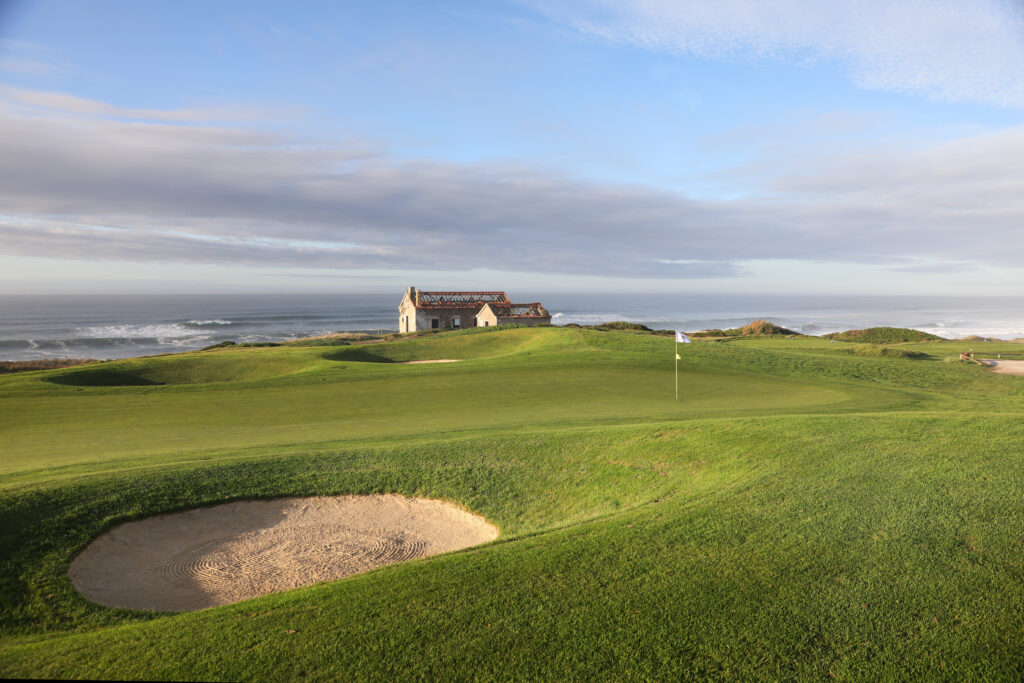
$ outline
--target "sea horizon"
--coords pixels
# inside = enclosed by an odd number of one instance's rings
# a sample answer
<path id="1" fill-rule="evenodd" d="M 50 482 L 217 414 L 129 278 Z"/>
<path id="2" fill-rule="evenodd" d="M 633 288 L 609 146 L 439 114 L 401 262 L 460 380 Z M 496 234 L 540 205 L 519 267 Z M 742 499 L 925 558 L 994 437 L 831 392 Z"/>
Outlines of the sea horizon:
<path id="1" fill-rule="evenodd" d="M 337 332 L 397 332 L 397 308 L 402 293 L 320 293 L 142 294 L 0 294 L 0 360 L 11 361 L 69 357 L 105 359 L 133 357 L 193 350 L 225 341 L 244 343 L 282 341 Z M 553 325 L 627 321 L 658 329 L 698 330 L 737 327 L 756 319 L 764 319 L 803 334 L 816 335 L 875 326 L 908 327 L 951 339 L 976 335 L 1008 340 L 1024 337 L 1024 301 L 1019 297 L 868 295 L 693 294 L 650 294 L 527 292 L 508 291 L 514 301 L 541 301 L 551 313 Z"/>

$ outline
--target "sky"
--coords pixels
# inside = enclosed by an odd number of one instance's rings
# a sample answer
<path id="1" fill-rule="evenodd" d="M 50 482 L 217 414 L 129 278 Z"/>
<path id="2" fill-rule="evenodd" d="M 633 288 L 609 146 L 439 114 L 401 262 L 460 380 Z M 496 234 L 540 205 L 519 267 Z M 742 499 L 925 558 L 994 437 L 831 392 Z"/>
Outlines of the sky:
<path id="1" fill-rule="evenodd" d="M 1015 294 L 1024 285 L 1024 0 L 715 0 L 594 0 L 305 2 L 0 0 L 0 293 L 397 292 L 406 287 L 580 292 L 904 294 Z"/>

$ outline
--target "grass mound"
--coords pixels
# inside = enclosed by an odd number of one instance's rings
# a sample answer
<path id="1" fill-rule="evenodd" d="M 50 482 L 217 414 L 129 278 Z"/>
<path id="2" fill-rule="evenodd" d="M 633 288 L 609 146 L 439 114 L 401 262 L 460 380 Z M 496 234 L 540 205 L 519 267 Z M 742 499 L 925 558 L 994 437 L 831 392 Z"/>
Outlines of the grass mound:
<path id="1" fill-rule="evenodd" d="M 368 348 L 360 346 L 352 348 L 328 353 L 323 356 L 326 360 L 365 363 L 391 363 L 402 362 L 393 357 L 400 354 L 395 353 L 393 349 L 385 348 L 379 353 L 375 347 Z"/>
<path id="2" fill-rule="evenodd" d="M 221 346 L 216 351 L 191 353 L 107 362 L 100 367 L 90 366 L 49 376 L 46 380 L 54 384 L 87 387 L 147 386 L 162 385 L 197 384 L 265 379 L 301 371 L 309 368 L 317 362 L 314 356 L 293 354 L 267 354 L 274 349 L 251 348 L 223 350 Z"/>
<path id="3" fill-rule="evenodd" d="M 910 342 L 935 341 L 944 339 L 934 334 L 908 328 L 883 327 L 864 328 L 823 335 L 825 338 L 834 339 L 838 341 L 848 341 L 873 344 L 886 344 Z"/>
<path id="4" fill-rule="evenodd" d="M 201 351 L 209 351 L 227 348 L 249 348 L 272 347 L 281 346 L 283 342 L 246 342 L 240 343 L 230 340 L 226 340 L 219 343 L 202 348 Z"/>
<path id="5" fill-rule="evenodd" d="M 444 358 L 462 360 L 498 357 L 534 349 L 544 348 L 558 338 L 557 327 L 529 327 L 515 324 L 504 326 L 467 328 L 463 330 L 444 331 L 434 330 L 385 337 L 383 341 L 364 344 L 356 344 L 328 352 L 323 355 L 326 360 L 373 363 L 397 363 Z"/>
<path id="6" fill-rule="evenodd" d="M 690 333 L 690 337 L 754 337 L 777 336 L 789 336 L 800 335 L 796 332 L 762 319 L 758 319 L 739 328 L 721 329 L 709 329 Z"/>
<path id="7" fill-rule="evenodd" d="M 612 321 L 594 325 L 581 326 L 589 329 L 593 329 L 605 331 L 611 330 L 620 331 L 645 332 L 653 332 L 652 329 L 642 324 L 623 321 Z"/>

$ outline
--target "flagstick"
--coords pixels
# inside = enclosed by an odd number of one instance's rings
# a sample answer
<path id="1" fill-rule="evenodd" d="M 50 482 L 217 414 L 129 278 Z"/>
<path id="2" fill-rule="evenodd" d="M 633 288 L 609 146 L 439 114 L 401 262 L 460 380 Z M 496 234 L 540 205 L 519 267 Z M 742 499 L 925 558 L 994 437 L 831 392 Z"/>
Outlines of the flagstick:
<path id="1" fill-rule="evenodd" d="M 678 401 L 678 358 L 679 360 L 678 351 L 678 335 L 675 344 L 675 400 Z"/>

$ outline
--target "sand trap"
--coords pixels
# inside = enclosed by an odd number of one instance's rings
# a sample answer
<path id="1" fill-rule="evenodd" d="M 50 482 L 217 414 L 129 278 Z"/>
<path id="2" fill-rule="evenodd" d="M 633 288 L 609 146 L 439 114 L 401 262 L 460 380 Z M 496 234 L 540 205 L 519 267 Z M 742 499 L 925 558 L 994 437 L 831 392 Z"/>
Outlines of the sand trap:
<path id="1" fill-rule="evenodd" d="M 1024 375 L 1024 361 L 1020 360 L 985 360 L 984 362 L 991 367 L 995 373 L 1003 374 Z"/>
<path id="2" fill-rule="evenodd" d="M 89 600 L 111 607 L 174 611 L 196 610 L 348 576 L 388 564 L 469 547 L 495 539 L 499 530 L 482 518 L 447 502 L 388 495 L 299 498 L 238 502 L 158 516 L 120 525 L 92 542 L 71 564 L 68 576 L 77 590 Z"/>
<path id="3" fill-rule="evenodd" d="M 460 362 L 461 359 L 435 359 L 431 360 L 420 360 L 399 362 L 402 364 L 417 364 L 440 363 L 445 363 Z"/>

